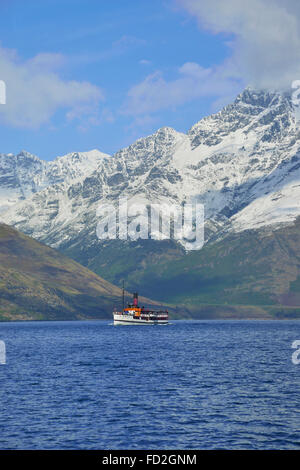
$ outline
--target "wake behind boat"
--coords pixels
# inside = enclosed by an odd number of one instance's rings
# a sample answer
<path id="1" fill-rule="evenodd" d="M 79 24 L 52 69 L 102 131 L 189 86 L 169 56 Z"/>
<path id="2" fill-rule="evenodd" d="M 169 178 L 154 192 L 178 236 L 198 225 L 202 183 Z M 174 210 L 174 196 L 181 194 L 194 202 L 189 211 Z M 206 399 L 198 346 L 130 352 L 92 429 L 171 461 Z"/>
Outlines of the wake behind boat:
<path id="1" fill-rule="evenodd" d="M 138 302 L 138 293 L 133 293 L 133 303 L 124 308 L 124 288 L 123 291 L 123 308 L 121 312 L 115 310 L 113 313 L 114 324 L 168 324 L 168 312 L 166 309 L 165 311 L 161 310 L 157 311 L 151 309 L 146 309 L 143 307 L 139 307 Z"/>

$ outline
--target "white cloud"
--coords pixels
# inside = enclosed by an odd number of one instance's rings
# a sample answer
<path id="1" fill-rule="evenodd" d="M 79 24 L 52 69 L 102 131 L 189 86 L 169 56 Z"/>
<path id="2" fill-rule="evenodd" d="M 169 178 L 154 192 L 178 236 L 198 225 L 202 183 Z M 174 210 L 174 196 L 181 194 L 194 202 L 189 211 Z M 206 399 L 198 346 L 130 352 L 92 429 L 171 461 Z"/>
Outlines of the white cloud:
<path id="1" fill-rule="evenodd" d="M 141 59 L 139 62 L 139 64 L 144 65 L 151 65 L 151 61 L 146 59 Z"/>
<path id="2" fill-rule="evenodd" d="M 290 88 L 292 80 L 300 78 L 300 7 L 299 0 L 252 0 L 248 2 L 240 0 L 177 0 L 177 3 L 198 19 L 199 25 L 215 33 L 227 33 L 233 35 L 233 40 L 231 41 L 232 55 L 230 62 L 231 71 L 239 74 L 245 83 L 255 87 L 270 88 Z"/>
<path id="3" fill-rule="evenodd" d="M 142 115 L 154 113 L 162 109 L 175 108 L 186 103 L 205 96 L 211 96 L 218 98 L 226 96 L 232 98 L 240 88 L 240 85 L 233 75 L 228 74 L 226 66 L 219 66 L 212 68 L 203 68 L 199 64 L 192 62 L 187 62 L 180 67 L 177 72 L 177 78 L 167 82 L 159 71 L 149 75 L 140 83 L 134 86 L 129 90 L 127 100 L 123 108 L 123 113 L 130 115 Z"/>
<path id="4" fill-rule="evenodd" d="M 248 85 L 259 88 L 279 89 L 284 88 L 290 89 L 292 81 L 300 78 L 300 0 L 252 0 L 248 2 L 241 0 L 173 0 L 197 19 L 201 29 L 206 29 L 215 34 L 224 33 L 228 35 L 225 39 L 231 55 L 222 63 L 206 69 L 195 63 L 187 63 L 178 68 L 176 79 L 166 80 L 160 71 L 147 76 L 144 80 L 130 89 L 123 110 L 125 114 L 137 116 L 152 114 L 162 109 L 173 108 L 203 97 L 212 97 L 214 101 L 214 111 L 220 106 L 229 102 L 244 87 Z"/>
<path id="5" fill-rule="evenodd" d="M 57 70 L 64 62 L 64 57 L 60 54 L 39 54 L 31 59 L 22 62 L 15 52 L 0 47 L 0 79 L 6 83 L 6 105 L 0 107 L 0 121 L 16 127 L 37 128 L 50 120 L 57 110 L 63 109 L 68 119 L 81 119 L 97 113 L 99 102 L 104 99 L 103 94 L 100 88 L 88 82 L 69 81 L 65 80 L 58 74 Z"/>

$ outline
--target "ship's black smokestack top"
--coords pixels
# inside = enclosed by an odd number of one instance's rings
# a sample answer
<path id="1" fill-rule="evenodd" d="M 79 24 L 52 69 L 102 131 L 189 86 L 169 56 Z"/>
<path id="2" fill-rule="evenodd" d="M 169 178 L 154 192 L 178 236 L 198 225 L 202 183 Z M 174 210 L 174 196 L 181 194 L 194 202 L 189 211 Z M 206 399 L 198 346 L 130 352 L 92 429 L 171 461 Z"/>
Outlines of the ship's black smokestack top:
<path id="1" fill-rule="evenodd" d="M 133 296 L 133 304 L 136 308 L 138 305 L 138 293 L 134 293 Z"/>

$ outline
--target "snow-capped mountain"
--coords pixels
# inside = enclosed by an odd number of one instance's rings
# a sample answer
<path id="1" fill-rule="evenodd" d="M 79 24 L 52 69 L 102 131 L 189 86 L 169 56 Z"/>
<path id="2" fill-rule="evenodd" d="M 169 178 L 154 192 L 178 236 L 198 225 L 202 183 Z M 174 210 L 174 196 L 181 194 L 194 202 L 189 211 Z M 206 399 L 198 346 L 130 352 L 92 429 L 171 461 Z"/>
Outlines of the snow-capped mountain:
<path id="1" fill-rule="evenodd" d="M 71 153 L 57 158 L 50 162 L 46 162 L 27 152 L 23 151 L 16 155 L 10 154 L 0 154 L 0 213 L 6 211 L 9 207 L 13 206 L 18 202 L 27 199 L 34 194 L 52 185 L 63 182 L 69 184 L 80 178 L 87 176 L 94 171 L 100 161 L 101 161 L 109 156 L 97 150 L 93 150 L 89 152 Z"/>
<path id="2" fill-rule="evenodd" d="M 246 89 L 235 101 L 216 114 L 206 117 L 193 126 L 186 135 L 167 127 L 160 129 L 152 135 L 138 140 L 109 158 L 100 154 L 74 154 L 46 163 L 24 152 L 16 157 L 0 156 L 0 184 L 2 199 L 2 220 L 52 246 L 60 248 L 99 245 L 95 231 L 97 220 L 96 211 L 98 206 L 108 201 L 117 203 L 120 196 L 126 195 L 133 200 L 166 203 L 178 203 L 198 201 L 204 204 L 206 221 L 206 241 L 232 231 L 241 231 L 250 228 L 290 223 L 300 214 L 300 205 L 298 197 L 300 193 L 300 129 L 289 94 Z"/>

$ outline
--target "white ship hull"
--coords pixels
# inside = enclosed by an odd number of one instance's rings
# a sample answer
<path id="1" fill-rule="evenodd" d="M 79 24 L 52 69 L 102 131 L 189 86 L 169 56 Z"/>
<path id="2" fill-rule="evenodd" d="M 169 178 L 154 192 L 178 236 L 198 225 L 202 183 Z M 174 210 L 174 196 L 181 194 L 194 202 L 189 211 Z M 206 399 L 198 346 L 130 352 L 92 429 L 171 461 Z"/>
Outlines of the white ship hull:
<path id="1" fill-rule="evenodd" d="M 120 324 L 118 325 L 131 324 L 141 324 L 145 325 L 162 324 L 167 324 L 168 320 L 163 319 L 151 318 L 144 319 L 140 318 L 135 318 L 131 315 L 127 315 L 116 313 L 114 313 L 113 316 L 115 325 Z"/>

